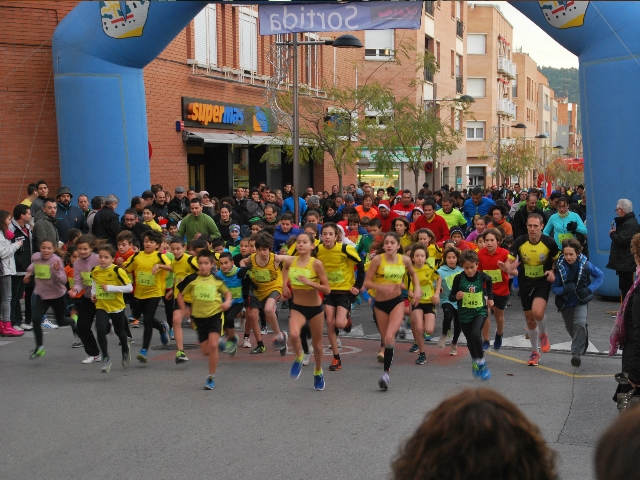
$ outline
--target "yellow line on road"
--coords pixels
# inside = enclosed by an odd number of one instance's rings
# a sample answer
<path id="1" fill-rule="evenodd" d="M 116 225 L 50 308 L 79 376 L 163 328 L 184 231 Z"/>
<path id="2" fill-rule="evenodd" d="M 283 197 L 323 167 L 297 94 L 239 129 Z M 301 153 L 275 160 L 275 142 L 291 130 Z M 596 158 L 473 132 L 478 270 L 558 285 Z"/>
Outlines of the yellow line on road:
<path id="1" fill-rule="evenodd" d="M 551 368 L 540 365 L 539 364 L 536 368 L 540 369 L 561 375 L 572 378 L 609 378 L 614 376 L 613 374 L 605 375 L 586 375 L 574 374 Z M 497 353 L 488 351 L 486 353 L 493 356 L 525 365 L 527 365 L 527 361 Z"/>

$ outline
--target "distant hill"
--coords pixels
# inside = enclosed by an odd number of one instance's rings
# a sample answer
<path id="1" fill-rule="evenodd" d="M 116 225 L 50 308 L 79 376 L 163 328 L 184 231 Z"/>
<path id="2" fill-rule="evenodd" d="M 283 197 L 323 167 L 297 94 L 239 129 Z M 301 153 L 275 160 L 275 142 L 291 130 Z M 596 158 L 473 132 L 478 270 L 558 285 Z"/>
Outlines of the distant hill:
<path id="1" fill-rule="evenodd" d="M 579 77 L 577 68 L 559 68 L 541 66 L 539 70 L 546 76 L 549 81 L 549 86 L 554 90 L 556 97 L 569 95 L 569 102 L 580 104 L 579 97 Z"/>

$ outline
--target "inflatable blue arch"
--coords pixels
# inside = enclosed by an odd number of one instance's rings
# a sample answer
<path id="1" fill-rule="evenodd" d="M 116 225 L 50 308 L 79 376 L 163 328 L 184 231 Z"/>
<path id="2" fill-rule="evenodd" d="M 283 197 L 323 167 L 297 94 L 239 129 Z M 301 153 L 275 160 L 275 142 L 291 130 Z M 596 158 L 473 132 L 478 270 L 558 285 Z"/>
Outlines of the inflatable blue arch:
<path id="1" fill-rule="evenodd" d="M 128 199 L 148 188 L 150 183 L 146 107 L 143 71 L 208 2 L 103 1 L 79 3 L 57 27 L 53 40 L 56 110 L 62 183 L 75 191 L 115 193 L 120 199 Z M 640 156 L 638 124 L 634 117 L 640 110 L 640 83 L 632 79 L 640 77 L 640 4 L 636 2 L 578 1 L 554 2 L 535 2 L 513 1 L 512 4 L 562 45 L 579 57 L 582 120 L 590 250 L 592 262 L 608 274 L 600 292 L 606 295 L 618 295 L 617 280 L 613 272 L 605 270 L 610 244 L 608 233 L 617 198 L 628 198 L 640 206 L 638 174 L 634 166 Z"/>

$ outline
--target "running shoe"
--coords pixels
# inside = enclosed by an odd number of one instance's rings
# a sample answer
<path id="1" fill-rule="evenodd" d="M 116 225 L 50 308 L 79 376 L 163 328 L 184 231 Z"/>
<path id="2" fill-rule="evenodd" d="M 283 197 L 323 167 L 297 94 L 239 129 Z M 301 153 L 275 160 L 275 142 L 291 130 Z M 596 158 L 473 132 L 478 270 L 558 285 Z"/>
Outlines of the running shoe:
<path id="1" fill-rule="evenodd" d="M 12 325 L 11 327 L 12 329 L 18 331 L 18 332 L 22 332 L 25 330 L 18 325 Z"/>
<path id="2" fill-rule="evenodd" d="M 378 382 L 378 384 L 381 390 L 386 391 L 388 390 L 389 386 L 389 377 L 388 373 L 385 372 L 381 377 Z"/>
<path id="3" fill-rule="evenodd" d="M 382 350 L 377 353 L 377 359 L 378 363 L 384 363 L 384 351 Z"/>
<path id="4" fill-rule="evenodd" d="M 239 338 L 236 334 L 233 338 L 226 341 L 223 353 L 229 354 L 232 356 L 236 355 Z"/>
<path id="5" fill-rule="evenodd" d="M 446 345 L 447 336 L 443 332 L 440 337 L 437 345 L 438 345 L 439 348 L 444 349 Z"/>
<path id="6" fill-rule="evenodd" d="M 487 351 L 489 349 L 490 343 L 488 340 L 484 340 L 482 345 L 483 351 Z"/>
<path id="7" fill-rule="evenodd" d="M 266 350 L 265 346 L 263 345 L 258 345 L 252 350 L 251 350 L 250 354 L 261 354 L 265 352 Z"/>
<path id="8" fill-rule="evenodd" d="M 107 373 L 110 371 L 112 363 L 109 357 L 105 357 L 103 360 L 101 370 L 102 373 Z"/>
<path id="9" fill-rule="evenodd" d="M 250 339 L 249 337 L 244 337 L 243 344 L 243 348 L 251 348 L 251 344 Z"/>
<path id="10" fill-rule="evenodd" d="M 267 327 L 265 326 L 266 327 L 262 327 L 261 330 L 260 329 L 262 335 L 268 335 L 266 334 L 270 333 Z"/>
<path id="11" fill-rule="evenodd" d="M 81 363 L 84 364 L 88 364 L 97 363 L 101 361 L 102 359 L 101 355 L 96 355 L 98 356 L 89 356 L 84 359 Z"/>
<path id="12" fill-rule="evenodd" d="M 549 340 L 548 335 L 547 333 L 544 333 L 539 336 L 540 344 L 541 351 L 544 353 L 548 353 L 550 350 L 550 344 Z"/>
<path id="13" fill-rule="evenodd" d="M 347 323 L 343 330 L 344 330 L 345 333 L 350 333 L 352 329 L 352 323 L 351 316 L 350 312 L 347 312 Z"/>
<path id="14" fill-rule="evenodd" d="M 222 336 L 219 338 L 218 345 L 218 350 L 222 352 L 223 350 L 224 352 L 225 345 L 227 340 L 226 337 Z"/>
<path id="15" fill-rule="evenodd" d="M 169 336 L 170 340 L 175 340 L 174 329 L 172 328 L 170 328 L 169 332 Z"/>
<path id="16" fill-rule="evenodd" d="M 302 361 L 299 361 L 295 358 L 291 366 L 289 374 L 289 378 L 293 380 L 297 380 L 299 377 L 301 373 L 302 367 Z"/>
<path id="17" fill-rule="evenodd" d="M 431 339 L 431 335 L 426 333 L 425 331 L 423 334 L 425 342 L 426 341 L 430 341 Z"/>
<path id="18" fill-rule="evenodd" d="M 122 366 L 123 368 L 127 368 L 130 365 L 131 361 L 131 350 L 129 349 L 126 353 L 122 353 L 122 361 L 121 359 Z"/>
<path id="19" fill-rule="evenodd" d="M 539 365 L 540 353 L 534 350 L 531 354 L 529 359 L 527 363 L 530 366 L 537 366 Z"/>
<path id="20" fill-rule="evenodd" d="M 130 322 L 131 327 L 134 328 L 139 328 L 140 326 L 140 321 L 137 319 L 132 319 Z"/>
<path id="21" fill-rule="evenodd" d="M 475 377 L 479 377 L 480 375 L 480 366 L 476 363 L 475 359 L 473 362 L 472 360 L 472 375 Z"/>
<path id="22" fill-rule="evenodd" d="M 210 390 L 214 389 L 215 385 L 215 379 L 213 375 L 209 375 L 205 383 L 204 389 L 206 390 Z"/>
<path id="23" fill-rule="evenodd" d="M 409 350 L 410 353 L 414 353 L 419 351 L 419 347 L 417 343 L 413 343 L 413 344 Z"/>
<path id="24" fill-rule="evenodd" d="M 46 352 L 44 347 L 40 347 L 40 348 L 35 349 L 29 358 L 32 359 L 36 359 L 44 356 Z"/>
<path id="25" fill-rule="evenodd" d="M 303 355 L 303 359 L 302 364 L 304 366 L 308 366 L 310 362 L 310 353 L 307 353 Z"/>
<path id="26" fill-rule="evenodd" d="M 342 344 L 340 338 L 337 338 L 337 346 L 338 348 L 342 348 Z"/>
<path id="27" fill-rule="evenodd" d="M 142 363 L 147 363 L 148 359 L 147 353 L 147 349 L 141 349 L 138 355 L 137 354 L 137 359 Z"/>
<path id="28" fill-rule="evenodd" d="M 451 344 L 449 355 L 452 356 L 457 356 L 457 345 L 455 344 Z"/>
<path id="29" fill-rule="evenodd" d="M 287 346 L 288 338 L 288 333 L 286 332 L 282 332 L 284 338 L 283 340 L 283 344 L 282 348 L 279 349 L 281 356 L 283 356 L 287 355 L 288 351 L 288 344 Z"/>
<path id="30" fill-rule="evenodd" d="M 573 354 L 571 360 L 571 364 L 575 367 L 579 367 L 581 364 L 581 359 L 579 354 Z"/>
<path id="31" fill-rule="evenodd" d="M 71 345 L 71 348 L 81 348 L 83 347 L 83 343 L 79 340 L 75 342 Z"/>
<path id="32" fill-rule="evenodd" d="M 401 340 L 404 340 L 406 337 L 406 331 L 405 327 L 401 325 L 398 330 L 397 335 Z"/>
<path id="33" fill-rule="evenodd" d="M 47 329 L 58 329 L 59 327 L 58 325 L 53 323 L 48 319 L 44 319 L 41 324 L 41 327 Z"/>
<path id="34" fill-rule="evenodd" d="M 426 362 L 426 357 L 425 353 L 420 353 L 418 357 L 415 362 L 418 365 L 424 365 Z"/>
<path id="35" fill-rule="evenodd" d="M 331 365 L 329 366 L 329 370 L 332 371 L 337 371 L 341 369 L 341 360 L 339 359 L 333 358 Z"/>
<path id="36" fill-rule="evenodd" d="M 160 334 L 161 341 L 163 345 L 168 345 L 169 341 L 169 339 L 168 335 L 169 329 L 168 324 L 164 323 L 162 324 L 163 328 Z"/>
<path id="37" fill-rule="evenodd" d="M 485 362 L 485 364 L 476 366 L 478 367 L 478 373 L 477 375 L 481 380 L 486 381 L 490 379 L 491 377 L 491 373 L 486 364 Z"/>
<path id="38" fill-rule="evenodd" d="M 189 360 L 184 351 L 180 350 L 176 352 L 175 363 L 178 364 L 186 362 Z"/>
<path id="39" fill-rule="evenodd" d="M 496 333 L 494 340 L 494 344 L 493 347 L 495 351 L 497 351 L 501 349 L 502 345 L 503 335 L 500 335 Z"/>
<path id="40" fill-rule="evenodd" d="M 318 391 L 324 390 L 325 386 L 325 382 L 324 379 L 322 371 L 319 375 L 314 375 L 314 389 Z"/>
<path id="41" fill-rule="evenodd" d="M 24 331 L 31 331 L 33 330 L 33 326 L 31 324 L 21 323 L 20 326 Z"/>

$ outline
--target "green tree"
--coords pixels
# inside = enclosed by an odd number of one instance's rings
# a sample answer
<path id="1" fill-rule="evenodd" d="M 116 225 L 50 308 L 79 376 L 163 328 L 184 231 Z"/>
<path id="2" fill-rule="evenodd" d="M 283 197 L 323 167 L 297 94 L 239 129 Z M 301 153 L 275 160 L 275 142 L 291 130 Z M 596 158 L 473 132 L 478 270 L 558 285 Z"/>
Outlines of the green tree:
<path id="1" fill-rule="evenodd" d="M 528 171 L 533 170 L 538 165 L 540 161 L 533 145 L 524 146 L 524 142 L 514 139 L 502 139 L 500 149 L 500 159 L 499 172 L 496 161 L 495 176 L 499 175 L 502 180 L 512 177 L 525 177 Z M 494 158 L 497 159 L 497 147 L 498 137 L 491 139 L 489 149 Z"/>

